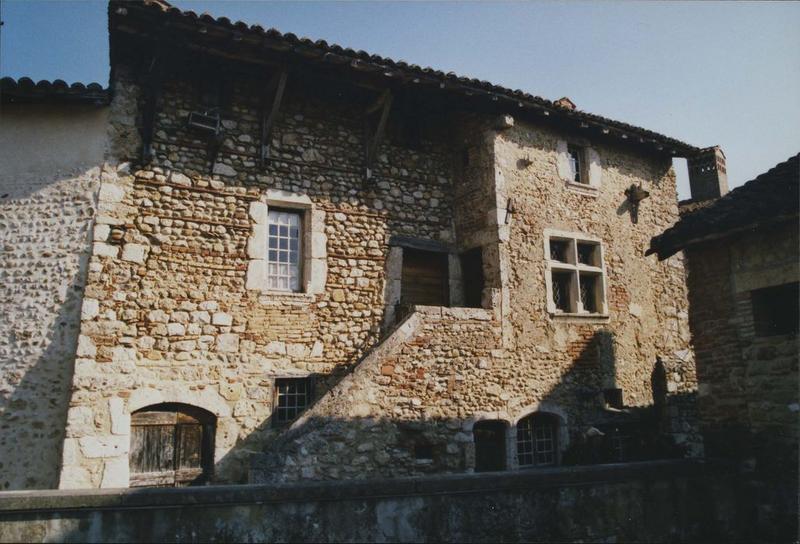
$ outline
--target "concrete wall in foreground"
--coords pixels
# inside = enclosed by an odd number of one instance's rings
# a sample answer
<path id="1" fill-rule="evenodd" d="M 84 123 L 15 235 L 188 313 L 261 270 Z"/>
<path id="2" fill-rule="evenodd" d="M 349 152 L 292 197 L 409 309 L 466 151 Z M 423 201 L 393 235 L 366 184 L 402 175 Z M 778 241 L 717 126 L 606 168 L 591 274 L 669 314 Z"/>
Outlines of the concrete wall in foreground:
<path id="1" fill-rule="evenodd" d="M 643 542 L 733 541 L 746 539 L 745 524 L 750 522 L 741 487 L 733 477 L 696 461 L 672 461 L 505 473 L 277 486 L 217 486 L 204 488 L 62 491 L 0 493 L 0 542 L 144 541 L 148 542 L 247 541 L 380 542 L 415 541 L 500 542 L 536 541 Z M 769 542 L 776 534 L 759 533 Z"/>
<path id="2" fill-rule="evenodd" d="M 32 489 L 57 487 L 70 385 L 80 323 L 80 313 L 90 248 L 90 230 L 95 210 L 105 148 L 108 108 L 76 105 L 3 105 L 0 114 L 0 316 L 0 489 Z"/>

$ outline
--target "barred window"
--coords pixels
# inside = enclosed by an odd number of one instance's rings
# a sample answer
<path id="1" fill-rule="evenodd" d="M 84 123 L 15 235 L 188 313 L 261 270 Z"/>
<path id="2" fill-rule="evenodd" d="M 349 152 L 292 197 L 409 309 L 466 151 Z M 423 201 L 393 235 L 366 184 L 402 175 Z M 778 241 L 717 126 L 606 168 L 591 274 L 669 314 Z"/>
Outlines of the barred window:
<path id="1" fill-rule="evenodd" d="M 313 384 L 311 378 L 284 378 L 275 380 L 275 403 L 273 413 L 273 420 L 276 425 L 284 424 L 292 421 L 298 417 L 310 404 L 313 394 Z"/>
<path id="2" fill-rule="evenodd" d="M 599 241 L 587 239 L 580 235 L 545 232 L 545 255 L 547 263 L 548 309 L 551 314 L 598 314 L 603 315 L 607 313 L 605 297 L 605 282 L 602 245 Z"/>
<path id="3" fill-rule="evenodd" d="M 270 209 L 268 215 L 268 233 L 267 280 L 268 289 L 283 291 L 301 291 L 301 267 L 302 257 L 301 238 L 302 214 L 298 212 L 278 209 Z"/>
<path id="4" fill-rule="evenodd" d="M 557 464 L 557 440 L 558 422 L 557 417 L 550 414 L 536 413 L 521 419 L 517 425 L 517 449 L 518 463 L 520 467 L 535 466 L 547 466 Z"/>

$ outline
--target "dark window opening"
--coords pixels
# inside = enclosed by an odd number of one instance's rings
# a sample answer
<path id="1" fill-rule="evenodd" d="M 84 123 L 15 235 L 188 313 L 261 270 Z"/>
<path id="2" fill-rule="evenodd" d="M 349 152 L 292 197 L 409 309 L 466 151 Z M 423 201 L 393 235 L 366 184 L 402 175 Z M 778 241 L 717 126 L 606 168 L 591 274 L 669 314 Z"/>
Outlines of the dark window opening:
<path id="1" fill-rule="evenodd" d="M 585 183 L 583 172 L 583 149 L 574 145 L 568 145 L 568 155 L 572 180 L 577 183 Z"/>
<path id="2" fill-rule="evenodd" d="M 596 274 L 592 274 L 580 273 L 580 292 L 581 302 L 584 310 L 591 313 L 595 313 L 599 312 L 598 302 L 598 294 L 600 290 L 599 281 L 600 283 L 600 276 Z"/>
<path id="3" fill-rule="evenodd" d="M 505 444 L 506 426 L 504 422 L 493 420 L 480 421 L 475 423 L 473 429 L 473 433 L 475 444 L 475 472 L 496 471 L 506 470 L 506 448 Z"/>
<path id="4" fill-rule="evenodd" d="M 419 442 L 414 445 L 414 456 L 417 461 L 434 461 L 434 448 L 430 443 Z"/>
<path id="5" fill-rule="evenodd" d="M 570 262 L 568 254 L 569 252 L 570 242 L 566 240 L 549 239 L 550 260 L 566 263 Z"/>
<path id="6" fill-rule="evenodd" d="M 612 408 L 619 409 L 623 409 L 623 396 L 621 388 L 610 388 L 612 389 L 607 389 L 603 392 L 605 404 Z"/>
<path id="7" fill-rule="evenodd" d="M 751 299 L 755 332 L 756 336 L 763 337 L 788 334 L 798 334 L 798 325 L 800 321 L 799 301 L 800 295 L 800 283 L 795 282 L 778 286 L 759 289 L 751 291 Z"/>
<path id="8" fill-rule="evenodd" d="M 195 407 L 172 403 L 166 403 L 149 407 L 133 413 L 131 418 L 130 479 L 131 487 L 151 486 L 164 487 L 176 487 L 190 485 L 200 485 L 210 480 L 213 470 L 214 437 L 216 418 L 210 413 Z"/>
<path id="9" fill-rule="evenodd" d="M 531 466 L 548 466 L 557 464 L 558 460 L 557 438 L 558 428 L 558 419 L 555 415 L 537 413 L 526 417 L 519 421 L 517 425 L 517 449 L 518 463 L 520 467 Z"/>
<path id="10" fill-rule="evenodd" d="M 582 264 L 598 267 L 600 266 L 600 259 L 598 254 L 599 246 L 598 244 L 580 243 L 577 244 L 578 258 L 578 262 Z"/>
<path id="11" fill-rule="evenodd" d="M 565 272 L 553 272 L 552 277 L 552 290 L 553 302 L 556 308 L 557 309 L 563 312 L 572 312 L 571 289 L 570 290 L 573 273 Z"/>
<path id="12" fill-rule="evenodd" d="M 478 247 L 462 253 L 460 257 L 462 272 L 462 278 L 464 289 L 464 303 L 466 307 L 479 308 L 482 306 L 482 295 L 485 283 L 484 282 L 482 255 L 482 248 Z"/>
<path id="13" fill-rule="evenodd" d="M 411 305 L 449 306 L 448 253 L 403 248 L 403 259 L 401 289 L 401 304 Z"/>
<path id="14" fill-rule="evenodd" d="M 312 378 L 283 378 L 275 380 L 275 391 L 273 415 L 273 421 L 275 425 L 282 425 L 290 422 L 297 418 L 309 405 L 313 397 L 313 382 Z"/>

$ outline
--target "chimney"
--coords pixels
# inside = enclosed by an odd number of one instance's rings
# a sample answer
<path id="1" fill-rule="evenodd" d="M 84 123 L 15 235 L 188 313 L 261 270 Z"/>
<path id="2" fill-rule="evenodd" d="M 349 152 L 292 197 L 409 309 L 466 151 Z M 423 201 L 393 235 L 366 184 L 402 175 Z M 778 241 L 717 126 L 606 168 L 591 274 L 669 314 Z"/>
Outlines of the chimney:
<path id="1" fill-rule="evenodd" d="M 718 198 L 725 195 L 728 191 L 728 186 L 726 168 L 726 159 L 722 149 L 718 145 L 703 149 L 695 156 L 687 160 L 692 201 L 701 201 Z"/>
<path id="2" fill-rule="evenodd" d="M 576 104 L 568 97 L 564 96 L 554 102 L 555 105 L 568 110 L 573 111 L 576 109 Z"/>

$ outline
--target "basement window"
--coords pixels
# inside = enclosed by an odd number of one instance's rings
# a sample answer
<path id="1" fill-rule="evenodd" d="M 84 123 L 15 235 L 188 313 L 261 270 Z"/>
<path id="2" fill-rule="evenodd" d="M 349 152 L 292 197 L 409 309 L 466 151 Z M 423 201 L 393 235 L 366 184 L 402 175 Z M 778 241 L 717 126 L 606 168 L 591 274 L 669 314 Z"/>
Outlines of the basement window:
<path id="1" fill-rule="evenodd" d="M 552 314 L 596 315 L 607 315 L 607 306 L 605 296 L 605 277 L 603 259 L 603 250 L 601 242 L 585 235 L 550 231 L 546 231 L 544 238 L 545 242 L 547 301 L 548 312 Z"/>
<path id="2" fill-rule="evenodd" d="M 311 377 L 305 378 L 281 378 L 275 380 L 275 390 L 273 414 L 273 421 L 276 426 L 284 425 L 294 420 L 309 406 L 313 396 L 313 382 Z"/>
<path id="3" fill-rule="evenodd" d="M 800 300 L 800 283 L 795 282 L 782 285 L 754 290 L 750 292 L 752 306 L 755 335 L 759 337 L 765 337 L 790 334 L 798 334 L 798 328 L 800 321 L 800 312 L 798 306 L 798 300 Z"/>
<path id="4" fill-rule="evenodd" d="M 558 424 L 557 416 L 544 413 L 534 413 L 520 420 L 517 425 L 517 455 L 519 467 L 546 466 L 556 465 L 558 460 L 557 438 Z"/>
<path id="5" fill-rule="evenodd" d="M 419 463 L 424 464 L 433 462 L 434 458 L 434 450 L 433 446 L 429 443 L 423 441 L 415 443 L 414 448 L 414 453 L 415 461 Z"/>

